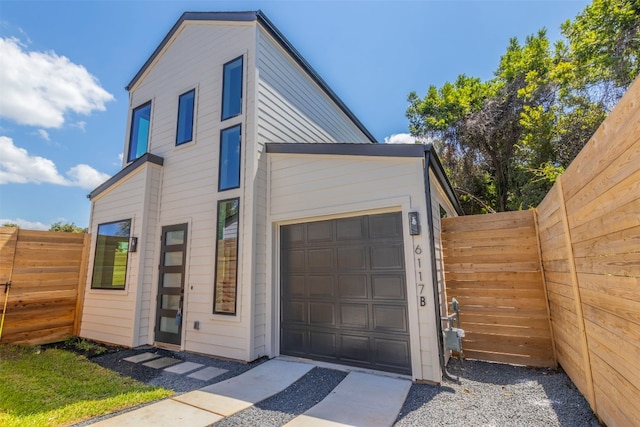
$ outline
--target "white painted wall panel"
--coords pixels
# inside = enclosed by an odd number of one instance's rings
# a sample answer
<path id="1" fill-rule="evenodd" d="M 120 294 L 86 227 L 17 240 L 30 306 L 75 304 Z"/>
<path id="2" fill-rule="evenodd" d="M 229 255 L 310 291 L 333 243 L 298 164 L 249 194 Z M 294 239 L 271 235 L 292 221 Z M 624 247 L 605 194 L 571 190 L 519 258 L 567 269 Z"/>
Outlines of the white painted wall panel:
<path id="1" fill-rule="evenodd" d="M 90 254 L 80 335 L 87 338 L 108 342 L 125 346 L 133 346 L 134 342 L 136 297 L 138 292 L 140 257 L 144 257 L 144 251 L 139 251 L 128 255 L 125 290 L 98 290 L 91 289 L 91 285 L 98 225 L 104 223 L 127 219 L 132 219 L 131 234 L 138 235 L 142 234 L 144 203 L 144 194 L 151 167 L 144 165 L 122 180 L 115 186 L 101 194 L 92 201 L 92 215 L 90 229 L 92 239 Z"/>
<path id="2" fill-rule="evenodd" d="M 408 205 L 402 207 L 403 211 L 416 211 L 421 219 L 423 232 L 417 236 L 406 236 L 405 264 L 407 269 L 408 299 L 411 334 L 413 375 L 415 379 L 440 382 L 440 375 L 431 274 L 427 216 L 422 158 L 394 158 L 354 156 L 268 154 L 269 168 L 269 223 L 294 222 L 315 219 L 326 219 L 351 213 L 355 215 L 365 214 L 370 210 L 386 207 L 400 200 L 409 200 Z M 272 266 L 272 281 L 277 282 L 278 250 L 274 251 L 267 256 Z M 421 307 L 419 303 L 421 295 L 425 297 L 426 305 Z M 419 255 L 413 251 L 418 245 L 422 249 Z M 421 277 L 424 285 L 423 291 L 419 286 Z"/>

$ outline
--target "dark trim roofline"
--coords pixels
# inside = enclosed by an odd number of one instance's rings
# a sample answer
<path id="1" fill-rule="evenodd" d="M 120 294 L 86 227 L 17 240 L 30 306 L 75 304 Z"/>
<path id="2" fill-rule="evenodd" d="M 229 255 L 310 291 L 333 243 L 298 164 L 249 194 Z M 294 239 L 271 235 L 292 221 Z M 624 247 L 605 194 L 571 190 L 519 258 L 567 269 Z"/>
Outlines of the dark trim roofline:
<path id="1" fill-rule="evenodd" d="M 291 154 L 313 154 L 336 155 L 371 156 L 396 157 L 424 157 L 424 146 L 419 144 L 371 144 L 349 143 L 266 143 L 266 153 Z"/>
<path id="2" fill-rule="evenodd" d="M 261 24 L 262 26 L 298 64 L 311 78 L 360 130 L 372 143 L 377 143 L 376 139 L 348 107 L 344 103 L 285 37 L 265 15 L 261 10 L 256 11 L 234 12 L 187 12 L 183 13 L 148 59 L 126 87 L 126 91 L 130 91 L 180 27 L 184 21 L 219 21 L 248 22 L 255 21 Z"/>
<path id="3" fill-rule="evenodd" d="M 438 181 L 446 193 L 458 215 L 464 215 L 461 205 L 441 163 L 432 144 L 374 144 L 334 143 L 266 143 L 266 153 L 278 154 L 335 155 L 391 157 L 425 158 L 429 163 L 429 167 L 434 173 Z"/>
<path id="4" fill-rule="evenodd" d="M 162 166 L 164 161 L 162 157 L 150 153 L 146 153 L 128 165 L 106 181 L 100 185 L 90 193 L 86 197 L 91 200 L 124 178 L 143 165 L 148 162 L 157 165 Z"/>

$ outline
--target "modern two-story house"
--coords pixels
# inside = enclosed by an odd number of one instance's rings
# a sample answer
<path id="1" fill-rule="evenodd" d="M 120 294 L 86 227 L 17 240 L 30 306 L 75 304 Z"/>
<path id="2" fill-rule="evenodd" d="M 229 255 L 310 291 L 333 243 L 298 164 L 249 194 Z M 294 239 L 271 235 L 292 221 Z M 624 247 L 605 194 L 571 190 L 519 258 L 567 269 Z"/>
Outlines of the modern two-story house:
<path id="1" fill-rule="evenodd" d="M 122 170 L 90 193 L 92 243 L 81 328 L 82 337 L 133 347 L 149 344 L 245 361 L 285 355 L 412 375 L 412 379 L 441 382 L 444 358 L 439 320 L 445 309 L 439 245 L 440 216 L 461 214 L 457 199 L 431 146 L 380 144 L 262 12 L 196 12 L 183 14 L 128 85 L 130 104 Z"/>

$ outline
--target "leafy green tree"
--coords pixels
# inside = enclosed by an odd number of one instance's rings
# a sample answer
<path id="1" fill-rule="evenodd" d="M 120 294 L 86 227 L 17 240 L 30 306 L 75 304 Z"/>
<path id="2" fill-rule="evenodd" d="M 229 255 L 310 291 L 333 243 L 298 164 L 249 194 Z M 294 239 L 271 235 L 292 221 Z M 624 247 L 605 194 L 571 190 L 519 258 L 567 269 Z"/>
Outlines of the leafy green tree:
<path id="1" fill-rule="evenodd" d="M 516 39 L 511 39 L 492 79 L 485 81 L 460 74 L 454 83 L 447 82 L 441 87 L 430 86 L 424 98 L 420 98 L 415 92 L 409 93 L 407 114 L 410 132 L 420 141 L 433 143 L 441 157 L 466 213 L 472 213 L 524 209 L 537 206 L 559 176 L 582 148 L 632 81 L 638 76 L 640 68 L 640 2 L 620 0 L 595 0 L 575 20 L 564 23 L 561 30 L 568 39 L 551 45 L 544 30 L 527 37 L 523 45 Z"/>
<path id="2" fill-rule="evenodd" d="M 76 223 L 68 223 L 62 224 L 62 222 L 57 222 L 50 225 L 49 231 L 60 232 L 83 233 L 87 232 L 86 228 L 79 227 L 74 224 Z"/>
<path id="3" fill-rule="evenodd" d="M 2 227 L 12 227 L 19 228 L 19 225 L 15 223 L 7 222 L 6 222 L 2 224 Z"/>

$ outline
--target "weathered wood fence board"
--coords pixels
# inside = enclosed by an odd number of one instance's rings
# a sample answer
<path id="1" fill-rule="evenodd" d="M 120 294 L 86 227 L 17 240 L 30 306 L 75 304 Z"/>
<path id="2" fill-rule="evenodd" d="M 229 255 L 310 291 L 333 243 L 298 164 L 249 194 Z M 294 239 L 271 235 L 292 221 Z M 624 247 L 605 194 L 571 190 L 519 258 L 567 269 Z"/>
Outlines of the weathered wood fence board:
<path id="1" fill-rule="evenodd" d="M 538 366 L 554 366 L 555 363 L 548 311 L 541 268 L 536 230 L 533 210 L 489 215 L 446 218 L 442 219 L 442 240 L 446 286 L 449 300 L 454 296 L 461 304 L 461 326 L 465 330 L 464 351 L 468 357 L 484 360 Z"/>
<path id="2" fill-rule="evenodd" d="M 89 245 L 89 235 L 83 234 L 24 230 L 8 227 L 0 227 L 0 283 L 11 282 L 1 343 L 37 344 L 57 341 L 78 333 L 79 327 L 77 320 L 82 307 L 82 292 L 86 276 L 86 257 Z M 3 307 L 5 293 L 0 295 Z"/>
<path id="3" fill-rule="evenodd" d="M 640 336 L 640 79 L 635 82 L 543 201 L 538 208 L 543 264 L 551 305 L 551 318 L 558 351 L 559 362 L 590 403 L 595 412 L 609 426 L 640 426 Z"/>

